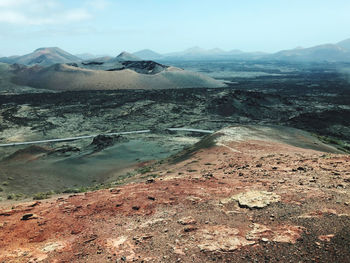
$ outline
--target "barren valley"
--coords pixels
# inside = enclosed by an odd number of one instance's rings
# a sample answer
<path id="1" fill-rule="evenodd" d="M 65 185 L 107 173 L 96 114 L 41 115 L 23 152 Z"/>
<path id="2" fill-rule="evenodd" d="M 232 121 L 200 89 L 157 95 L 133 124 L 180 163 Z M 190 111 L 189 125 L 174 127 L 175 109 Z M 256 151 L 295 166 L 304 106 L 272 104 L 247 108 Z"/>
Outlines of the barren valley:
<path id="1" fill-rule="evenodd" d="M 68 90 L 22 85 L 13 80 L 14 75 L 1 74 L 2 91 L 0 97 L 0 198 L 0 262 L 301 262 L 346 262 L 349 256 L 349 200 L 350 86 L 346 75 L 340 72 L 346 65 L 330 65 L 265 62 L 176 62 L 172 65 L 223 82 L 226 87 L 162 88 L 95 90 Z M 68 138 L 93 135 L 85 139 L 4 147 L 6 144 Z M 128 131 L 146 131 L 137 134 L 107 135 Z M 2 70 L 8 71 L 8 66 L 3 66 Z"/>

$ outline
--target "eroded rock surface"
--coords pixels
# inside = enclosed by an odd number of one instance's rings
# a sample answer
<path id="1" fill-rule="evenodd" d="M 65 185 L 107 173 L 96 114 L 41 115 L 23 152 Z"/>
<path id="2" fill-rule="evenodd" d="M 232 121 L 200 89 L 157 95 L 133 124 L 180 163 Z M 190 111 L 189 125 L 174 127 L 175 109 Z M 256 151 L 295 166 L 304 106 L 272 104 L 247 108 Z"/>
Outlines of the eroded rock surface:
<path id="1" fill-rule="evenodd" d="M 271 204 L 271 203 L 275 203 L 280 201 L 280 196 L 272 192 L 262 191 L 247 191 L 249 192 L 244 192 L 239 194 L 232 197 L 232 200 L 236 200 L 239 204 L 241 207 L 253 209 L 254 208 L 259 208 L 257 209 L 263 208 Z"/>
<path id="2" fill-rule="evenodd" d="M 254 244 L 256 242 L 248 240 L 238 234 L 241 232 L 235 228 L 229 228 L 225 226 L 214 226 L 212 227 L 207 227 L 201 230 L 197 235 L 198 239 L 198 246 L 201 251 L 212 252 L 232 252 L 239 248 L 250 245 Z"/>

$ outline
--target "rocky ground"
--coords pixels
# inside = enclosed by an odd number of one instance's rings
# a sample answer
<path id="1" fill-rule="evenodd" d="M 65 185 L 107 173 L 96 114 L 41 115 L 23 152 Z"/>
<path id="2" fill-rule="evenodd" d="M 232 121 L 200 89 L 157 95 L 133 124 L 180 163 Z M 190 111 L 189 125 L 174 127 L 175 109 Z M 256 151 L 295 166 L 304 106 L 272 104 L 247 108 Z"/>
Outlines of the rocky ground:
<path id="1" fill-rule="evenodd" d="M 320 91 L 309 94 L 280 94 L 275 92 L 238 90 L 233 88 L 224 89 L 199 89 L 132 91 L 117 91 L 75 92 L 4 95 L 0 95 L 0 138 L 2 143 L 9 142 L 64 137 L 110 132 L 137 130 L 148 128 L 161 131 L 170 127 L 187 127 L 216 130 L 232 124 L 273 124 L 284 125 L 303 129 L 315 133 L 334 137 L 340 139 L 349 140 L 350 93 L 344 90 L 331 93 Z"/>
<path id="2" fill-rule="evenodd" d="M 311 93 L 306 92 L 301 95 L 292 92 L 286 87 L 285 92 L 241 90 L 232 87 L 224 89 L 196 89 L 121 91 L 72 92 L 0 95 L 0 143 L 18 142 L 116 132 L 151 129 L 151 135 L 124 136 L 122 144 L 119 140 L 111 142 L 114 147 L 104 152 L 104 145 L 97 153 L 93 151 L 92 139 L 67 143 L 43 145 L 31 155 L 32 148 L 26 149 L 22 147 L 0 148 L 0 196 L 4 201 L 13 194 L 18 198 L 48 191 L 64 191 L 68 188 L 78 188 L 111 181 L 127 174 L 125 164 L 132 168 L 140 162 L 159 159 L 171 154 L 196 141 L 196 134 L 184 133 L 170 134 L 165 132 L 165 128 L 176 127 L 196 128 L 216 131 L 232 124 L 273 124 L 299 128 L 308 131 L 343 150 L 349 150 L 350 126 L 350 94 L 344 90 L 338 90 L 328 93 L 322 89 Z M 30 156 L 20 160 L 16 157 L 26 152 Z M 123 155 L 130 155 L 134 159 L 123 160 Z M 135 145 L 135 140 L 139 140 L 139 146 Z M 150 151 L 151 147 L 159 150 Z"/>
<path id="3" fill-rule="evenodd" d="M 149 172 L 126 180 L 124 185 L 94 192 L 56 197 L 46 201 L 9 204 L 3 203 L 0 213 L 0 262 L 6 262 L 349 262 L 350 240 L 350 197 L 349 193 L 350 171 L 350 155 L 338 154 L 337 150 L 299 132 L 289 133 L 273 128 L 245 126 L 228 128 L 203 139 L 192 147 L 153 166 Z M 293 138 L 307 148 L 295 147 L 283 141 Z"/>
<path id="4" fill-rule="evenodd" d="M 137 130 L 152 129 L 150 134 L 117 137 L 98 136 L 93 139 L 25 147 L 0 148 L 0 232 L 0 262 L 246 262 L 349 262 L 349 207 L 350 157 L 346 154 L 350 149 L 350 92 L 348 79 L 337 73 L 337 65 L 324 65 L 316 66 L 248 62 L 192 64 L 188 62 L 183 67 L 191 67 L 227 82 L 228 87 L 220 89 L 187 89 L 51 92 L 7 85 L 11 76 L 0 79 L 0 143 L 17 142 Z M 170 127 L 184 127 L 220 131 L 208 137 L 195 133 L 175 133 L 164 130 Z M 34 201 L 14 200 L 29 197 L 40 191 L 37 199 L 52 197 L 47 200 Z M 82 193 L 55 195 L 55 192 L 86 192 Z"/>

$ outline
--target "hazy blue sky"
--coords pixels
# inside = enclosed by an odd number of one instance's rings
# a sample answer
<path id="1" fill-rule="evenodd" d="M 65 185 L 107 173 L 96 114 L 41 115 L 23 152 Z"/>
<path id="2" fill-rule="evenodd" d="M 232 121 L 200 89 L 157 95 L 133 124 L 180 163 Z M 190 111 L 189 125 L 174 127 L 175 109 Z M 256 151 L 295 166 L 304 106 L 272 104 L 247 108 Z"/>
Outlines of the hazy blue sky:
<path id="1" fill-rule="evenodd" d="M 0 55 L 21 54 L 30 52 L 38 47 L 49 46 L 58 46 L 72 53 L 88 52 L 98 54 L 108 54 L 115 55 L 121 51 L 125 50 L 133 52 L 146 47 L 162 53 L 181 50 L 194 46 L 199 46 L 205 48 L 240 49 L 244 51 L 265 51 L 270 52 L 302 46 L 306 47 L 323 43 L 334 43 L 350 37 L 350 0 L 208 0 L 23 0 L 0 0 Z"/>

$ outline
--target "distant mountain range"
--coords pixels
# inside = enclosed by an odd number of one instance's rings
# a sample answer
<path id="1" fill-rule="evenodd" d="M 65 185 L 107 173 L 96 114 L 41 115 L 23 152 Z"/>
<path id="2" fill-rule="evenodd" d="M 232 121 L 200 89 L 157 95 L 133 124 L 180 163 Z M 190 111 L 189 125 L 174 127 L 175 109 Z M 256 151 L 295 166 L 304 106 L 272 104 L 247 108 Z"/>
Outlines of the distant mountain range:
<path id="1" fill-rule="evenodd" d="M 301 62 L 350 62 L 350 38 L 335 44 L 328 44 L 320 45 L 308 48 L 298 48 L 280 51 L 272 54 L 260 52 L 245 52 L 238 50 L 225 51 L 220 49 L 203 49 L 199 47 L 195 47 L 179 52 L 161 54 L 151 50 L 146 49 L 133 53 L 122 52 L 118 57 L 113 59 L 117 61 L 129 61 L 152 60 L 158 61 L 187 60 L 201 61 L 210 60 L 259 60 L 278 61 Z M 114 58 L 108 56 L 100 57 L 88 53 L 73 55 L 57 47 L 51 47 L 47 48 L 40 48 L 29 54 L 22 56 L 13 56 L 0 58 L 0 62 L 11 64 L 36 65 L 46 66 L 61 63 L 78 63 L 84 61 L 106 61 Z"/>
<path id="2" fill-rule="evenodd" d="M 304 62 L 320 62 L 324 61 L 331 62 L 350 62 L 350 39 L 339 42 L 339 43 L 335 44 L 328 44 L 320 45 L 309 48 L 298 48 L 290 50 L 281 51 L 267 56 L 268 59 L 287 61 Z"/>
<path id="3" fill-rule="evenodd" d="M 272 54 L 260 52 L 245 52 L 238 50 L 225 51 L 220 49 L 211 49 L 207 50 L 199 47 L 194 47 L 181 52 L 177 52 L 165 54 L 160 54 L 151 50 L 144 50 L 133 53 L 142 59 L 151 60 L 207 60 L 264 60 L 298 62 L 350 62 L 350 39 L 345 40 L 334 44 L 328 44 L 320 45 L 308 48 L 298 48 L 280 51 Z"/>
<path id="4" fill-rule="evenodd" d="M 74 55 L 82 60 L 87 60 L 94 59 L 99 57 L 103 57 L 101 56 L 100 56 L 88 53 L 79 53 L 81 54 L 76 54 Z"/>
<path id="5" fill-rule="evenodd" d="M 132 53 L 145 60 L 169 60 L 167 61 L 176 60 L 215 60 L 238 59 L 257 59 L 266 54 L 262 52 L 255 52 L 249 53 L 238 50 L 225 51 L 217 48 L 215 49 L 203 49 L 199 47 L 193 47 L 186 50 L 180 52 L 176 52 L 164 54 L 160 54 L 154 51 L 147 49 Z"/>

